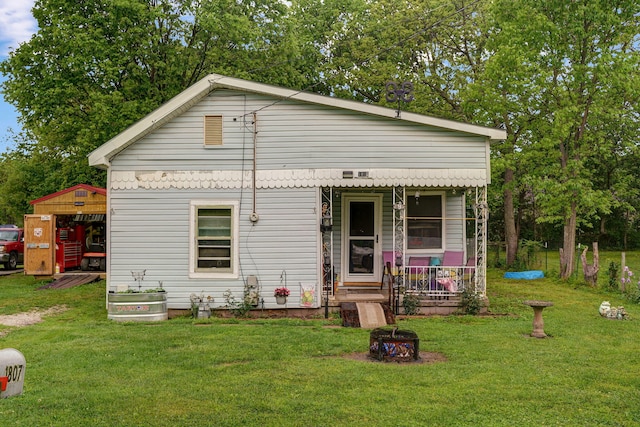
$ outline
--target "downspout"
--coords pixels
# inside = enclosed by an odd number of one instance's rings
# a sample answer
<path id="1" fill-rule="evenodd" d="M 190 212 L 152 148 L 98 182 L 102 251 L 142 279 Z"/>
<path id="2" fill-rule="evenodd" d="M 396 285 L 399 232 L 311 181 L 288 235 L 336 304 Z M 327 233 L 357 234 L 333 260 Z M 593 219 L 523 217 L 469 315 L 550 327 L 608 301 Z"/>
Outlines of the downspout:
<path id="1" fill-rule="evenodd" d="M 252 212 L 250 215 L 250 222 L 255 223 L 259 220 L 259 216 L 256 211 L 256 182 L 257 160 L 256 158 L 257 154 L 257 113 L 253 111 L 253 154 L 252 177 Z"/>

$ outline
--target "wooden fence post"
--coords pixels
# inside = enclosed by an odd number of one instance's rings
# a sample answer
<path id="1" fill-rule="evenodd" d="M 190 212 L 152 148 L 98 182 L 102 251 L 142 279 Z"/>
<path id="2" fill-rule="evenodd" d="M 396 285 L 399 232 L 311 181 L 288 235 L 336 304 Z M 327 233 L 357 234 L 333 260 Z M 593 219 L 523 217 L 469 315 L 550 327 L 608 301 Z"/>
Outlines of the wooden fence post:
<path id="1" fill-rule="evenodd" d="M 622 251 L 621 256 L 621 263 L 620 267 L 621 275 L 621 279 L 627 279 L 623 276 L 625 275 L 624 270 L 624 269 L 626 265 L 626 253 Z M 621 291 L 624 293 L 626 290 L 626 284 L 625 280 L 621 280 Z"/>

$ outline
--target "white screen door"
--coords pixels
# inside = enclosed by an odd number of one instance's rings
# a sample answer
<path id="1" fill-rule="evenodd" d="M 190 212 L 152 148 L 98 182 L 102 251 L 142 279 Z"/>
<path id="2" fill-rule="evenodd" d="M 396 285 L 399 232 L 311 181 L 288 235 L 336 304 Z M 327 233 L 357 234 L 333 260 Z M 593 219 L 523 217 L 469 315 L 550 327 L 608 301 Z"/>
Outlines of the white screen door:
<path id="1" fill-rule="evenodd" d="M 343 201 L 343 219 L 344 223 L 343 232 L 342 259 L 344 282 L 361 283 L 371 283 L 380 282 L 382 265 L 381 254 L 381 216 L 382 195 L 353 195 L 345 194 Z"/>

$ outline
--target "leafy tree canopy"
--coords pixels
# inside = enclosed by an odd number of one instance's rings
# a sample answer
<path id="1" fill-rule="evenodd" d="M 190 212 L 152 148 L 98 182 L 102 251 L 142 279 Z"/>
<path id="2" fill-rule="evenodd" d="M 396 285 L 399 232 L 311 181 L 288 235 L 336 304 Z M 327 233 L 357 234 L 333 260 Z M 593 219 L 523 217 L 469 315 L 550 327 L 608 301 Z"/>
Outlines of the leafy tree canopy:
<path id="1" fill-rule="evenodd" d="M 494 211 L 503 213 L 502 227 L 513 258 L 521 230 L 541 225 L 550 234 L 562 229 L 562 241 L 568 251 L 575 243 L 576 230 L 598 229 L 601 235 L 607 234 L 606 220 L 622 229 L 637 228 L 640 197 L 637 171 L 640 92 L 638 48 L 640 5 L 636 0 L 493 0 L 376 0 L 101 0 L 38 0 L 33 11 L 40 29 L 31 40 L 18 48 L 0 66 L 7 79 L 2 86 L 5 98 L 17 107 L 24 132 L 14 150 L 0 158 L 0 216 L 26 208 L 29 200 L 80 182 L 104 186 L 104 173 L 88 167 L 85 155 L 149 112 L 210 72 L 396 107 L 384 99 L 386 81 L 413 82 L 415 100 L 401 109 L 507 129 L 508 140 L 492 147 L 493 183 L 489 200 Z"/>
<path id="2" fill-rule="evenodd" d="M 33 12 L 40 30 L 0 64 L 0 71 L 9 78 L 2 85 L 5 98 L 17 108 L 24 131 L 22 138 L 34 142 L 19 145 L 15 152 L 3 158 L 4 163 L 12 163 L 13 174 L 27 180 L 29 188 L 16 187 L 13 179 L 0 182 L 0 194 L 22 194 L 23 199 L 17 206 L 23 207 L 26 201 L 80 182 L 104 186 L 105 174 L 88 166 L 86 155 L 134 122 L 207 74 L 215 72 L 301 89 L 308 84 L 312 68 L 304 61 L 288 6 L 279 0 L 106 0 L 98 2 L 79 0 L 37 0 Z M 29 178 L 39 174 L 37 185 Z"/>

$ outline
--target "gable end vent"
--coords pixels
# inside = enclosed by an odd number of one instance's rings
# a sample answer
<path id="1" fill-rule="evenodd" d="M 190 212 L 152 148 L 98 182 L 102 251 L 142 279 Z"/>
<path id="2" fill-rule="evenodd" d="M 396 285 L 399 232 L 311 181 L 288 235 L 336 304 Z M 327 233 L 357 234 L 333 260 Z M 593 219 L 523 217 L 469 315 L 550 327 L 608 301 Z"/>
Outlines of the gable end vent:
<path id="1" fill-rule="evenodd" d="M 204 146 L 207 147 L 214 146 L 218 146 L 222 145 L 222 116 L 204 116 Z"/>

